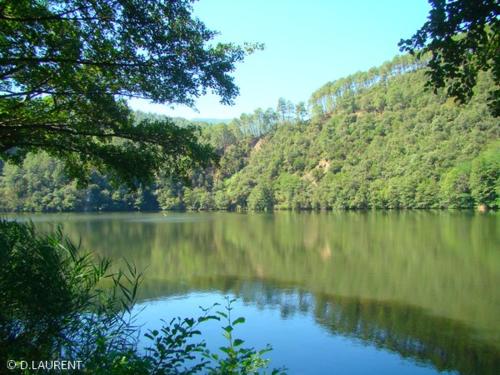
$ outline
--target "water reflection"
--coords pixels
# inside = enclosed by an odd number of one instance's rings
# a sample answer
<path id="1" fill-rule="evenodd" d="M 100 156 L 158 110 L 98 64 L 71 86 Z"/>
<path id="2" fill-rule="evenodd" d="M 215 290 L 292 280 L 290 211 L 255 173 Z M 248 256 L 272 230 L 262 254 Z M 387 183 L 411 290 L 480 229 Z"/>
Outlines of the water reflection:
<path id="1" fill-rule="evenodd" d="M 189 214 L 43 215 L 33 217 L 39 227 L 49 230 L 57 222 L 64 222 L 64 228 L 74 239 L 81 236 L 84 247 L 113 258 L 126 258 L 147 271 L 140 298 L 146 300 L 198 291 L 216 291 L 236 294 L 253 306 L 279 309 L 283 319 L 301 313 L 312 316 L 315 323 L 332 334 L 350 337 L 421 363 L 431 364 L 437 370 L 457 371 L 462 374 L 488 374 L 500 368 L 500 327 L 497 320 L 500 315 L 500 296 L 496 288 L 500 283 L 499 222 L 496 214 L 478 215 L 473 213 L 427 212 L 357 212 L 318 214 L 279 213 L 274 215 L 214 213 Z"/>
<path id="2" fill-rule="evenodd" d="M 247 286 L 240 294 L 243 298 L 262 307 L 270 305 L 279 308 L 283 317 L 287 318 L 298 313 L 311 313 L 317 323 L 324 327 L 331 333 L 361 340 L 362 342 L 395 352 L 406 358 L 410 358 L 424 364 L 431 364 L 440 371 L 457 371 L 461 374 L 494 374 L 500 367 L 500 352 L 491 344 L 477 340 L 473 331 L 463 323 L 450 319 L 430 315 L 422 308 L 391 302 L 383 302 L 345 297 L 339 297 L 324 295 L 312 295 L 306 292 L 294 291 L 285 291 L 262 284 L 255 284 L 251 287 Z"/>

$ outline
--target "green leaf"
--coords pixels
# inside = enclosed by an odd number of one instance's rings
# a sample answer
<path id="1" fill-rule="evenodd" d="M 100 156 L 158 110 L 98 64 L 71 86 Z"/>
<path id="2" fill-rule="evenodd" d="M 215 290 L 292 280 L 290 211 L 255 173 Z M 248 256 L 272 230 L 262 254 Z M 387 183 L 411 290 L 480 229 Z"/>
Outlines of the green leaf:
<path id="1" fill-rule="evenodd" d="M 237 318 L 237 319 L 233 321 L 233 325 L 235 325 L 245 323 L 245 321 L 246 321 L 244 317 L 241 317 Z"/>
<path id="2" fill-rule="evenodd" d="M 229 316 L 225 313 L 221 311 L 218 311 L 215 313 L 227 319 L 228 317 Z"/>
<path id="3" fill-rule="evenodd" d="M 239 339 L 235 339 L 233 345 L 235 346 L 239 346 L 243 344 L 244 342 L 243 340 Z"/>

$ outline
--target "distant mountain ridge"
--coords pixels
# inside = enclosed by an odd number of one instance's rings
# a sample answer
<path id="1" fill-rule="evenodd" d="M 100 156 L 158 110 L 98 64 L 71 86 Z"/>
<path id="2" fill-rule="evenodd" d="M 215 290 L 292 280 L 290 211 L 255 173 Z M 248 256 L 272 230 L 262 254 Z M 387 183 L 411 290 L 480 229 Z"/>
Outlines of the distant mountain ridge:
<path id="1" fill-rule="evenodd" d="M 185 125 L 190 123 L 201 124 L 211 124 L 209 125 L 218 124 L 226 124 L 232 121 L 232 119 L 206 118 L 196 118 L 188 119 L 181 117 L 173 117 L 158 113 L 152 112 L 147 112 L 136 110 L 133 112 L 137 122 L 145 119 L 154 120 L 163 120 L 170 119 L 179 124 L 180 125 Z"/>
<path id="2" fill-rule="evenodd" d="M 220 123 L 227 124 L 232 121 L 232 119 L 216 118 L 193 118 L 188 121 L 191 121 L 197 123 L 217 124 L 222 124 Z"/>

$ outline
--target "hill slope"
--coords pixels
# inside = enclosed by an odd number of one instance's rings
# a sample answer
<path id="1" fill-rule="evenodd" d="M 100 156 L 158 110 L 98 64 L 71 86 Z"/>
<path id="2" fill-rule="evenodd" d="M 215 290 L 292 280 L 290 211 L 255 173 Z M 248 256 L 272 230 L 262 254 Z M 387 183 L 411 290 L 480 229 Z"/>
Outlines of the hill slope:
<path id="1" fill-rule="evenodd" d="M 483 204 L 493 208 L 499 206 L 500 145 L 499 141 L 500 129 L 498 118 L 491 117 L 487 105 L 487 93 L 494 83 L 488 75 L 482 75 L 472 101 L 465 106 L 460 106 L 438 94 L 425 90 L 425 71 L 410 56 L 403 56 L 367 72 L 362 72 L 325 85 L 311 96 L 311 118 L 305 121 L 303 111 L 289 105 L 278 106 L 278 110 L 256 110 L 252 115 L 244 115 L 228 124 L 213 125 L 202 129 L 202 138 L 213 145 L 221 156 L 219 167 L 203 171 L 193 171 L 191 187 L 186 186 L 167 177 L 159 178 L 154 186 L 134 194 L 112 189 L 102 176 L 96 176 L 93 186 L 84 191 L 79 191 L 59 174 L 56 180 L 34 183 L 33 179 L 53 172 L 33 169 L 33 160 L 28 159 L 23 168 L 7 166 L 0 182 L 1 207 L 6 210 L 115 209 L 147 208 L 180 209 L 248 209 L 415 208 L 467 208 Z M 53 191 L 61 192 L 57 202 L 48 198 L 50 205 L 32 196 L 43 189 L 49 194 Z M 38 163 L 38 169 L 51 162 Z M 44 156 L 31 156 L 38 161 Z"/>

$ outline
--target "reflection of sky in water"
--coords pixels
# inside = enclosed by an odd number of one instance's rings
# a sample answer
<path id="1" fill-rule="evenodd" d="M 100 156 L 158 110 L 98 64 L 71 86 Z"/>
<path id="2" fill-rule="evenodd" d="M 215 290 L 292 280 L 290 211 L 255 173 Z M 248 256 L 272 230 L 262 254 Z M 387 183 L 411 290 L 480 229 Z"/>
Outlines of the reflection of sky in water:
<path id="1" fill-rule="evenodd" d="M 268 343 L 272 344 L 274 350 L 266 356 L 272 359 L 271 367 L 287 366 L 290 374 L 433 374 L 438 373 L 430 366 L 419 365 L 412 361 L 404 359 L 398 354 L 379 349 L 371 345 L 366 345 L 360 340 L 331 334 L 318 325 L 310 314 L 299 312 L 284 318 L 277 307 L 258 307 L 238 299 L 234 306 L 233 317 L 245 316 L 246 320 L 245 324 L 236 326 L 234 336 L 245 340 L 245 345 L 261 349 Z M 141 311 L 137 321 L 145 330 L 158 328 L 158 319 L 168 320 L 178 316 L 185 317 L 202 315 L 198 306 L 207 307 L 216 302 L 224 304 L 224 295 L 217 293 L 192 293 L 181 297 L 175 297 L 146 302 L 137 306 L 136 310 Z M 204 337 L 212 351 L 225 344 L 221 328 L 222 322 L 207 322 L 201 327 Z"/>
<path id="2" fill-rule="evenodd" d="M 322 373 L 419 374 L 454 370 L 464 374 L 495 374 L 500 365 L 500 295 L 495 287 L 500 283 L 499 221 L 496 213 L 481 215 L 472 212 L 422 211 L 246 214 L 233 213 L 112 213 L 5 215 L 23 220 L 32 219 L 38 229 L 49 230 L 62 223 L 66 234 L 77 241 L 81 238 L 83 247 L 115 260 L 126 258 L 146 273 L 139 292 L 141 304 L 145 309 L 140 319 L 150 327 L 159 328 L 160 318 L 198 316 L 198 305 L 208 306 L 217 301 L 223 303 L 223 295 L 238 295 L 237 314 L 247 317 L 247 324 L 238 327 L 239 336 L 260 349 L 268 342 L 276 348 L 271 354 L 274 366 L 286 365 L 295 373 Z M 207 325 L 206 340 L 214 347 L 222 343 L 221 330 Z"/>

